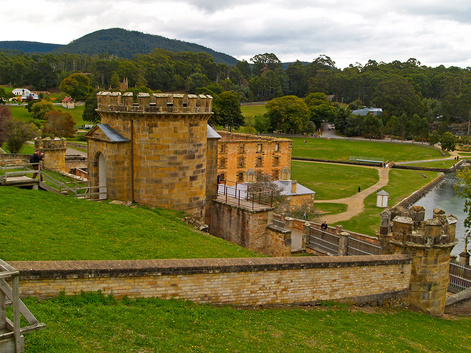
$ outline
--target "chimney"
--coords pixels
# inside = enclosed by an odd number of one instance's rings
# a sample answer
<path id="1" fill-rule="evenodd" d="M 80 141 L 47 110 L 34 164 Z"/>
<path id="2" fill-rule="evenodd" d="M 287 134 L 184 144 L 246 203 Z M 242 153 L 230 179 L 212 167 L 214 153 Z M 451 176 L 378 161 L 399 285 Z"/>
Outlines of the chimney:
<path id="1" fill-rule="evenodd" d="M 298 193 L 297 192 L 297 182 L 298 181 L 295 180 L 291 181 L 291 192 L 294 194 Z"/>

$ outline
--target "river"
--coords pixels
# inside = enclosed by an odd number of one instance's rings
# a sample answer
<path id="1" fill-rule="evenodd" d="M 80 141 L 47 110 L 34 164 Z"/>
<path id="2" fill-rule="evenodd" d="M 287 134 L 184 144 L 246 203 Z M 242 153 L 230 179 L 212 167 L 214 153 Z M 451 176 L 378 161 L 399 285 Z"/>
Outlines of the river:
<path id="1" fill-rule="evenodd" d="M 438 208 L 444 210 L 447 215 L 451 213 L 458 218 L 458 221 L 456 229 L 456 237 L 459 241 L 452 251 L 452 255 L 459 255 L 464 249 L 464 243 L 465 233 L 464 220 L 467 216 L 463 210 L 464 206 L 464 199 L 459 197 L 454 188 L 457 181 L 456 173 L 447 173 L 444 180 L 440 185 L 436 187 L 414 204 L 414 205 L 423 206 L 426 211 L 426 219 L 429 219 L 433 217 L 433 209 Z"/>

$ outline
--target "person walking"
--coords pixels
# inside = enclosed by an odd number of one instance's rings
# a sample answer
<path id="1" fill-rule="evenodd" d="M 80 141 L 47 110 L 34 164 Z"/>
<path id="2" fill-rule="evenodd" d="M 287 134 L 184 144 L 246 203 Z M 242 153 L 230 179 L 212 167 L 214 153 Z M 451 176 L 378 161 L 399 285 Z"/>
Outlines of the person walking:
<path id="1" fill-rule="evenodd" d="M 30 160 L 30 162 L 35 170 L 39 170 L 39 164 L 42 159 L 43 159 L 44 155 L 39 149 L 36 149 L 33 155 L 31 155 Z M 38 173 L 34 173 L 33 175 L 33 179 L 35 179 L 36 178 Z M 42 175 L 41 177 L 40 175 L 40 180 L 43 181 Z"/>

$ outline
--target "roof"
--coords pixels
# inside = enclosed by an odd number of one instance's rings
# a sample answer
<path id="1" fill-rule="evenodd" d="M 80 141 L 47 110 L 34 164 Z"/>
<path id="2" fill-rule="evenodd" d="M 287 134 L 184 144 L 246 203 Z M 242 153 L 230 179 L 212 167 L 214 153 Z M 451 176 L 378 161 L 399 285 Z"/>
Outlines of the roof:
<path id="1" fill-rule="evenodd" d="M 207 138 L 210 139 L 219 139 L 222 137 L 209 125 L 207 125 Z"/>
<path id="2" fill-rule="evenodd" d="M 272 182 L 282 189 L 281 194 L 287 196 L 300 195 L 315 194 L 315 192 L 304 186 L 299 183 L 297 183 L 296 189 L 296 193 L 291 193 L 292 180 L 282 181 L 283 180 L 277 180 Z"/>
<path id="3" fill-rule="evenodd" d="M 74 102 L 74 100 L 70 97 L 65 97 L 62 101 L 63 103 Z"/>
<path id="4" fill-rule="evenodd" d="M 385 192 L 387 191 L 381 190 L 377 192 L 377 195 L 384 196 L 389 196 L 389 193 Z"/>
<path id="5" fill-rule="evenodd" d="M 85 135 L 85 137 L 90 137 L 94 134 L 97 129 L 100 129 L 105 135 L 109 140 L 109 142 L 130 142 L 130 140 L 123 136 L 112 128 L 112 127 L 107 124 L 97 124 L 96 126 Z"/>

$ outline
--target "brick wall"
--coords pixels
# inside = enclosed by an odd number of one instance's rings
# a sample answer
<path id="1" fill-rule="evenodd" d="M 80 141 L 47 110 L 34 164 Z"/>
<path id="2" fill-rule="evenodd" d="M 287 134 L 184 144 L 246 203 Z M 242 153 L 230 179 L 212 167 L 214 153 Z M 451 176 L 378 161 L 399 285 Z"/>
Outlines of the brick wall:
<path id="1" fill-rule="evenodd" d="M 397 305 L 405 305 L 411 270 L 411 261 L 407 255 L 383 255 L 375 256 L 276 258 L 156 260 L 122 261 L 10 262 L 10 265 L 20 271 L 20 295 L 44 298 L 56 296 L 62 291 L 68 294 L 80 293 L 80 291 L 101 291 L 119 298 L 126 296 L 131 298 L 144 297 L 177 298 L 203 303 L 247 305 L 302 303 L 310 303 L 328 300 L 342 300 L 354 303 L 369 303 Z"/>

